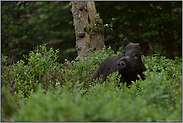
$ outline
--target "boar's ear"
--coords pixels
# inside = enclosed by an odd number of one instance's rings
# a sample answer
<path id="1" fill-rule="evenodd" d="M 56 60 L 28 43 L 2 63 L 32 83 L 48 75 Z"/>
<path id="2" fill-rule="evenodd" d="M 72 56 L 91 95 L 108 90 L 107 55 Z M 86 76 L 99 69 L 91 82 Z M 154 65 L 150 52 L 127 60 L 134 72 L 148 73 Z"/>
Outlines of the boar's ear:
<path id="1" fill-rule="evenodd" d="M 146 55 L 144 56 L 148 55 L 149 47 L 149 41 L 147 40 L 145 40 L 140 43 L 139 44 L 140 47 L 142 52 L 142 55 Z"/>
<path id="2" fill-rule="evenodd" d="M 124 38 L 123 41 L 123 48 L 130 43 L 127 38 Z"/>

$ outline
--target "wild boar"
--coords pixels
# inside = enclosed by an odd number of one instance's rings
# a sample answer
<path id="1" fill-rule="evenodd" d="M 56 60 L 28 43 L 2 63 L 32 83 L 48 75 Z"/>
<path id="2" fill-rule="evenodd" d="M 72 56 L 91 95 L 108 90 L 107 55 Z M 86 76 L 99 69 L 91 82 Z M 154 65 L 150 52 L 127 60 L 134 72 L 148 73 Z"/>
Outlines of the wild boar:
<path id="1" fill-rule="evenodd" d="M 143 81 L 145 78 L 145 74 L 144 76 L 143 71 L 146 71 L 146 69 L 141 59 L 141 55 L 147 55 L 149 48 L 149 41 L 147 40 L 145 40 L 140 43 L 130 43 L 126 37 L 124 40 L 123 38 L 123 47 L 121 53 L 117 55 L 107 57 L 100 65 L 96 71 L 95 70 L 93 78 L 96 79 L 100 77 L 102 77 L 104 82 L 106 79 L 106 77 L 114 72 L 118 71 L 121 75 L 120 82 L 124 83 L 126 81 L 128 86 L 131 82 L 139 79 L 137 75 L 140 75 Z"/>

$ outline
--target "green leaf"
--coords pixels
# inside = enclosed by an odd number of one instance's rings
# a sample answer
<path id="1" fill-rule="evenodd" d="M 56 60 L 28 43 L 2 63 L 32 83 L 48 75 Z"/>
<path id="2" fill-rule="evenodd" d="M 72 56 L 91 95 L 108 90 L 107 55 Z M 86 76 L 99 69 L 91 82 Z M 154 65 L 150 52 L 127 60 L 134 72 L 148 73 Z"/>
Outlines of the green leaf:
<path id="1" fill-rule="evenodd" d="M 17 6 L 21 4 L 22 1 L 18 1 L 20 2 L 17 2 L 16 6 L 17 4 Z"/>

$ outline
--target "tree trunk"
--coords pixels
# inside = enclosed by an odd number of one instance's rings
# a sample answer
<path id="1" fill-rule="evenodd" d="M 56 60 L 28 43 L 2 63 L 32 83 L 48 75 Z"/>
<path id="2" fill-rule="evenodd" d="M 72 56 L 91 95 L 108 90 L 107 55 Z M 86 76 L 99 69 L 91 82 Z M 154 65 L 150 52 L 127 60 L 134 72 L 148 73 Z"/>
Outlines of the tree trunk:
<path id="1" fill-rule="evenodd" d="M 72 5 L 71 11 L 73 15 L 73 24 L 75 28 L 76 44 L 76 49 L 78 54 L 77 59 L 78 59 L 81 57 L 79 56 L 84 57 L 88 55 L 88 54 L 95 51 L 100 50 L 104 47 L 104 35 L 102 30 L 104 29 L 102 27 L 97 29 L 95 28 L 97 24 L 96 23 L 96 19 L 95 15 L 97 14 L 94 1 L 71 1 L 70 4 L 71 7 Z"/>

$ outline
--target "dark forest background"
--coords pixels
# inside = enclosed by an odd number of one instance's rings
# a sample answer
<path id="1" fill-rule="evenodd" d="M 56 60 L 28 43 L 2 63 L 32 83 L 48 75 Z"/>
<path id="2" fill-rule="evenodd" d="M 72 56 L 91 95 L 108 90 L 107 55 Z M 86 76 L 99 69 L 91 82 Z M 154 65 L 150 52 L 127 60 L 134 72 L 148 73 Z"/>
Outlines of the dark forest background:
<path id="1" fill-rule="evenodd" d="M 62 62 L 66 59 L 72 59 L 76 58 L 77 54 L 75 47 L 75 34 L 74 30 L 72 14 L 70 10 L 69 2 L 63 2 L 59 1 L 53 2 L 33 2 L 27 1 L 25 2 L 21 1 L 15 2 L 5 1 L 1 3 L 1 53 L 8 56 L 10 64 L 18 60 L 23 59 L 23 55 L 28 55 L 30 50 L 39 45 L 43 44 L 47 44 L 48 48 L 52 47 L 60 50 L 58 62 Z M 147 38 L 150 42 L 150 55 L 156 53 L 163 55 L 169 58 L 182 57 L 182 2 L 95 2 L 96 7 L 97 11 L 102 19 L 104 24 L 110 24 L 112 20 L 116 19 L 115 20 L 112 30 L 106 30 L 104 34 L 105 36 L 105 46 L 111 46 L 116 52 L 122 45 L 122 40 L 125 36 L 132 42 L 139 42 Z"/>

